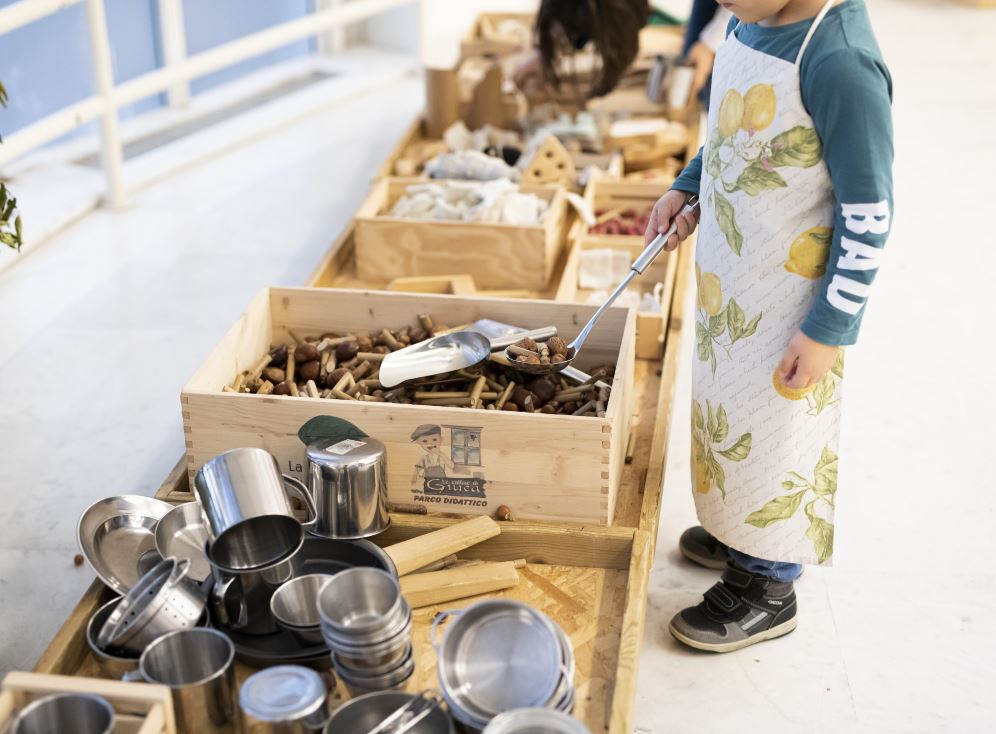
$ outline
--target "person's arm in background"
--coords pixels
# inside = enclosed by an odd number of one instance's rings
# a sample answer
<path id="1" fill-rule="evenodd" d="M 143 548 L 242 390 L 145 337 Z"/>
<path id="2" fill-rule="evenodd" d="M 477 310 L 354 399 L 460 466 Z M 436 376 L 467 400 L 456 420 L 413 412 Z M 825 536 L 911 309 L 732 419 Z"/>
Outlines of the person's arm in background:
<path id="1" fill-rule="evenodd" d="M 726 38 L 732 13 L 724 8 L 717 6 L 717 10 L 712 18 L 700 33 L 697 40 L 691 46 L 685 56 L 685 61 L 694 68 L 694 74 L 691 91 L 692 96 L 697 95 L 706 85 L 711 75 L 715 59 L 716 51 Z"/>

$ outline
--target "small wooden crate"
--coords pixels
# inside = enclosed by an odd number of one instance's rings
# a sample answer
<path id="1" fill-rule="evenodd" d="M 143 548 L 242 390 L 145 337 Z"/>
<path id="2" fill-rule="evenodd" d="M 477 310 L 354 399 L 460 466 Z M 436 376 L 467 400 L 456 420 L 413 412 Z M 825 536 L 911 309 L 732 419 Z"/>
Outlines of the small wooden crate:
<path id="1" fill-rule="evenodd" d="M 566 204 L 562 189 L 555 186 L 521 184 L 521 191 L 539 196 L 550 203 L 543 224 L 535 226 L 449 221 L 433 221 L 392 217 L 386 214 L 414 180 L 389 178 L 377 182 L 356 216 L 356 251 L 358 275 L 362 279 L 461 274 L 473 275 L 477 285 L 487 288 L 544 288 L 549 282 L 563 242 L 562 233 L 566 212 Z"/>
<path id="2" fill-rule="evenodd" d="M 4 677 L 0 694 L 0 732 L 7 734 L 18 712 L 33 701 L 53 694 L 68 693 L 96 695 L 105 699 L 115 710 L 114 734 L 175 734 L 176 728 L 171 693 L 168 687 L 141 683 L 125 683 L 120 681 L 37 673 L 11 672 Z M 70 734 L 68 731 L 52 734 Z"/>
<path id="3" fill-rule="evenodd" d="M 652 209 L 657 200 L 668 190 L 670 183 L 665 181 L 644 182 L 627 180 L 616 181 L 612 180 L 593 179 L 586 188 L 584 197 L 594 212 L 621 209 L 633 209 L 639 212 Z M 570 232 L 570 239 L 575 242 L 583 239 L 587 242 L 607 247 L 643 244 L 643 235 L 613 235 L 588 232 L 588 226 L 581 220 L 576 218 Z"/>
<path id="4" fill-rule="evenodd" d="M 564 334 L 574 333 L 595 312 L 593 307 L 532 301 L 381 292 L 299 288 L 263 290 L 184 388 L 181 396 L 190 476 L 219 452 L 238 447 L 260 447 L 272 452 L 285 472 L 305 479 L 305 448 L 297 433 L 310 418 L 327 415 L 345 419 L 388 446 L 388 491 L 392 503 L 423 503 L 433 509 L 460 514 L 491 514 L 501 505 L 509 506 L 516 517 L 606 525 L 611 524 L 629 430 L 634 366 L 635 314 L 621 308 L 605 315 L 586 344 L 577 364 L 583 369 L 600 364 L 617 365 L 605 418 L 518 413 L 475 409 L 223 393 L 221 388 L 257 361 L 275 343 L 288 343 L 290 329 L 302 335 L 330 331 L 377 331 L 413 323 L 417 313 L 430 313 L 436 322 L 456 326 L 487 318 L 532 329 L 551 324 Z M 457 468 L 451 482 L 426 479 L 423 486 L 413 487 L 414 468 L 422 456 L 422 449 L 410 439 L 414 430 L 425 424 L 439 425 Z"/>

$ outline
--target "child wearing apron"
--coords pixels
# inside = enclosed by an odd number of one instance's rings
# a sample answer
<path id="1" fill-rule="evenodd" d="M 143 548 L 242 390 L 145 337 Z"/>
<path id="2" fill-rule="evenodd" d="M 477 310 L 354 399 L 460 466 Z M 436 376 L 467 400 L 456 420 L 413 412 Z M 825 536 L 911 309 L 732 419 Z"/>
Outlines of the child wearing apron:
<path id="1" fill-rule="evenodd" d="M 699 649 L 726 653 L 795 630 L 797 606 L 793 586 L 805 563 L 829 565 L 833 548 L 844 346 L 855 343 L 865 304 L 890 227 L 892 208 L 891 78 L 878 49 L 863 0 L 738 0 L 722 4 L 734 13 L 727 39 L 716 54 L 706 144 L 655 207 L 647 234 L 648 241 L 678 216 L 678 232 L 667 245 L 672 249 L 699 224 L 696 258 L 697 298 L 691 432 L 694 499 L 701 526 L 686 531 L 678 544 L 686 558 L 724 571 L 721 580 L 705 593 L 703 602 L 676 614 L 668 628 L 677 640 Z M 691 194 L 699 195 L 700 215 L 677 214 Z"/>

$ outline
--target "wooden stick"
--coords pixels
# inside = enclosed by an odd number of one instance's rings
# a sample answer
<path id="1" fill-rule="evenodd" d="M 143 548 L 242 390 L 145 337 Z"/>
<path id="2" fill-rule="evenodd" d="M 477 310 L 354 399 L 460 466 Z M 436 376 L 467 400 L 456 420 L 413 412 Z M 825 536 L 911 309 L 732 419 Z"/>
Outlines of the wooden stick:
<path id="1" fill-rule="evenodd" d="M 354 382 L 360 380 L 372 370 L 372 364 L 368 361 L 363 361 L 356 367 L 351 372 Z"/>
<path id="2" fill-rule="evenodd" d="M 473 325 L 473 322 L 469 322 L 458 326 L 451 327 L 441 330 L 433 332 L 432 336 L 441 336 L 465 330 Z"/>
<path id="3" fill-rule="evenodd" d="M 515 381 L 509 381 L 508 384 L 499 396 L 495 405 L 495 409 L 502 409 L 509 398 L 516 385 Z"/>
<path id="4" fill-rule="evenodd" d="M 341 378 L 333 388 L 333 392 L 344 392 L 352 387 L 354 383 L 354 380 L 351 373 L 347 373 Z"/>
<path id="5" fill-rule="evenodd" d="M 292 330 L 288 329 L 288 333 L 297 346 L 305 342 L 305 340 L 300 337 Z"/>
<path id="6" fill-rule="evenodd" d="M 356 354 L 357 358 L 365 361 L 374 362 L 382 362 L 387 355 L 379 353 L 373 352 L 360 352 Z"/>
<path id="7" fill-rule="evenodd" d="M 296 397 L 301 397 L 296 383 L 292 381 L 288 383 L 289 385 L 291 396 Z"/>
<path id="8" fill-rule="evenodd" d="M 222 392 L 233 393 L 238 393 L 239 391 L 228 385 L 224 385 L 222 389 Z"/>
<path id="9" fill-rule="evenodd" d="M 270 394 L 273 392 L 274 386 L 268 379 L 262 383 L 256 394 L 263 395 Z"/>
<path id="10" fill-rule="evenodd" d="M 348 335 L 346 336 L 340 337 L 332 339 L 327 339 L 328 346 L 336 346 L 343 343 L 352 342 L 356 342 L 358 338 L 354 335 Z"/>
<path id="11" fill-rule="evenodd" d="M 393 502 L 388 502 L 389 511 L 406 514 L 424 515 L 428 515 L 428 510 L 425 505 L 417 503 Z"/>
<path id="12" fill-rule="evenodd" d="M 590 399 L 588 402 L 572 413 L 572 415 L 577 416 L 583 415 L 590 412 L 594 410 L 596 406 L 596 401 Z"/>
<path id="13" fill-rule="evenodd" d="M 336 388 L 332 388 L 332 395 L 342 400 L 356 400 L 353 396 L 347 393 L 342 390 Z"/>
<path id="14" fill-rule="evenodd" d="M 412 574 L 416 574 L 442 570 L 456 564 L 458 561 L 456 554 L 452 554 L 444 558 L 433 562 L 412 572 Z"/>
<path id="15" fill-rule="evenodd" d="M 259 378 L 264 368 L 272 361 L 272 357 L 270 354 L 266 354 L 259 360 L 249 372 L 250 381 L 254 381 Z"/>
<path id="16" fill-rule="evenodd" d="M 247 373 L 242 371 L 237 377 L 233 384 L 232 388 L 234 392 L 241 392 Z"/>
<path id="17" fill-rule="evenodd" d="M 379 379 L 364 379 L 357 382 L 358 385 L 361 385 L 373 390 L 379 389 L 383 389 L 383 386 Z"/>
<path id="18" fill-rule="evenodd" d="M 308 380 L 306 384 L 306 391 L 308 395 L 313 398 L 318 398 L 320 395 L 316 383 L 312 380 Z"/>
<path id="19" fill-rule="evenodd" d="M 396 350 L 402 347 L 392 333 L 387 328 L 383 328 L 380 333 L 381 338 L 390 349 Z"/>
<path id="20" fill-rule="evenodd" d="M 403 576 L 436 560 L 461 551 L 471 546 L 501 534 L 501 529 L 497 522 L 486 516 L 479 516 L 472 519 L 392 545 L 384 549 L 395 563 L 399 576 Z"/>
<path id="21" fill-rule="evenodd" d="M 597 417 L 604 417 L 606 413 L 606 406 L 604 402 L 600 400 L 596 401 L 595 410 Z"/>
<path id="22" fill-rule="evenodd" d="M 468 391 L 439 391 L 435 392 L 431 391 L 416 391 L 413 398 L 417 400 L 424 399 L 435 399 L 458 398 L 463 398 L 470 397 L 471 393 Z"/>
<path id="23" fill-rule="evenodd" d="M 417 318 L 423 330 L 427 332 L 431 335 L 432 331 L 434 327 L 433 321 L 431 316 L 427 314 L 419 314 Z"/>
<path id="24" fill-rule="evenodd" d="M 401 579 L 401 591 L 407 602 L 414 608 L 420 608 L 454 600 L 514 587 L 519 583 L 519 576 L 513 562 L 491 562 L 469 567 L 451 569 L 411 575 Z"/>
<path id="25" fill-rule="evenodd" d="M 287 359 L 285 375 L 285 380 L 292 385 L 295 383 L 295 358 L 293 350 L 289 350 Z"/>
<path id="26" fill-rule="evenodd" d="M 471 407 L 475 408 L 479 407 L 482 392 L 486 382 L 483 375 L 478 377 L 472 388 L 470 397 L 471 399 Z"/>
<path id="27" fill-rule="evenodd" d="M 541 354 L 523 348 L 513 344 L 508 347 L 507 350 L 508 352 L 517 356 L 521 356 L 534 357 L 539 358 Z"/>
<path id="28" fill-rule="evenodd" d="M 320 363 L 320 376 L 324 379 L 329 374 L 328 365 L 330 358 L 334 357 L 334 351 L 325 351 L 321 352 Z"/>
<path id="29" fill-rule="evenodd" d="M 366 395 L 361 395 L 357 398 L 362 401 L 373 402 L 385 402 L 385 400 L 382 396 Z"/>

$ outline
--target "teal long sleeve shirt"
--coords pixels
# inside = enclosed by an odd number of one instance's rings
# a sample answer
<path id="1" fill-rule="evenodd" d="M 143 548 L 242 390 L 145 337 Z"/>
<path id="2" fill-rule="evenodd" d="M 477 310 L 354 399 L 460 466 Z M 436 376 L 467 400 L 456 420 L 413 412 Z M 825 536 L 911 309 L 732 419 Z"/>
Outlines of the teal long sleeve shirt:
<path id="1" fill-rule="evenodd" d="M 802 331 L 813 340 L 833 346 L 855 344 L 867 299 L 891 225 L 893 206 L 893 136 L 891 111 L 892 81 L 875 39 L 863 0 L 847 0 L 831 9 L 813 37 L 803 57 L 800 70 L 802 99 L 822 143 L 824 160 L 828 168 L 834 195 L 833 235 L 825 274 L 821 282 L 820 293 L 802 325 Z M 774 28 L 745 23 L 736 30 L 738 40 L 753 49 L 789 61 L 794 61 L 812 21 L 808 20 Z M 689 193 L 699 193 L 703 153 L 701 149 L 671 187 Z M 738 21 L 734 18 L 727 33 L 732 32 Z"/>

